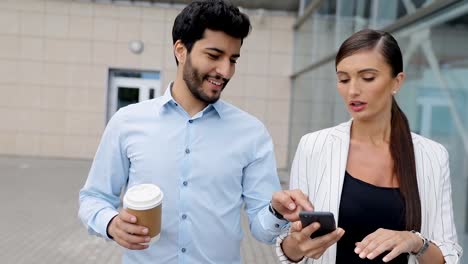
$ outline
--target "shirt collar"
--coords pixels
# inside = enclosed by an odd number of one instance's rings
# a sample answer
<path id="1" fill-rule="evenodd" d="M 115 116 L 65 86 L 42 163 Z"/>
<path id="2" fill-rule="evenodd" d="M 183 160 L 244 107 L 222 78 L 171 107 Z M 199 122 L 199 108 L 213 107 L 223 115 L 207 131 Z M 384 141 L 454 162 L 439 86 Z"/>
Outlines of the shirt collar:
<path id="1" fill-rule="evenodd" d="M 206 113 L 212 109 L 217 113 L 220 118 L 221 118 L 223 117 L 223 113 L 225 109 L 225 105 L 223 101 L 222 100 L 218 100 L 218 101 L 214 103 L 209 105 L 203 109 L 203 113 Z M 169 83 L 167 88 L 163 96 L 162 97 L 162 106 L 161 111 L 166 106 L 171 102 L 176 105 L 178 104 L 175 100 L 172 95 L 172 91 L 173 83 L 172 81 L 171 83 Z"/>

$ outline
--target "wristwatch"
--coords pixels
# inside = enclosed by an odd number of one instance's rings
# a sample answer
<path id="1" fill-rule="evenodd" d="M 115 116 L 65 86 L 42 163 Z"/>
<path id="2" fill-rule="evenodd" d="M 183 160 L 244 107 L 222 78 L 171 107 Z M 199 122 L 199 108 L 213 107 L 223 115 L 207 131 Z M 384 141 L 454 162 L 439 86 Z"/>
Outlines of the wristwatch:
<path id="1" fill-rule="evenodd" d="M 422 247 L 416 252 L 411 252 L 409 253 L 415 256 L 418 257 L 425 253 L 429 246 L 429 240 L 420 233 L 414 230 L 411 230 L 411 233 L 413 233 L 417 235 L 422 239 L 423 243 Z"/>
<path id="2" fill-rule="evenodd" d="M 283 215 L 276 211 L 273 206 L 270 200 L 269 207 L 269 211 L 277 218 L 281 220 L 285 220 L 284 219 Z"/>

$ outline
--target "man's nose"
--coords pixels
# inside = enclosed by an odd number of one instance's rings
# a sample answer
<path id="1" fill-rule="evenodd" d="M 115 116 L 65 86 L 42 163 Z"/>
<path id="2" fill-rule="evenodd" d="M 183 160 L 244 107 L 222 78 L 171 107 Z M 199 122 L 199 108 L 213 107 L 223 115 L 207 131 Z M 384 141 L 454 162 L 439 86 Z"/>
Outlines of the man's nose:
<path id="1" fill-rule="evenodd" d="M 234 69 L 234 65 L 229 59 L 227 60 L 223 60 L 218 63 L 216 70 L 217 74 L 221 75 L 222 77 L 223 78 L 230 79 L 234 73 L 235 67 Z"/>

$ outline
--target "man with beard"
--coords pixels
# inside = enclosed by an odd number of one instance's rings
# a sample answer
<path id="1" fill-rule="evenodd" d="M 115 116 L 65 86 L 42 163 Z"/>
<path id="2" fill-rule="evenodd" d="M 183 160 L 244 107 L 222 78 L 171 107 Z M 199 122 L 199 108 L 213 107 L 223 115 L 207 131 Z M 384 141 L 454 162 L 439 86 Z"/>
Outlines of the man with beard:
<path id="1" fill-rule="evenodd" d="M 271 244 L 287 225 L 287 220 L 297 220 L 297 213 L 301 208 L 312 209 L 306 197 L 300 191 L 281 191 L 277 175 L 272 140 L 263 124 L 254 117 L 219 99 L 222 92 L 233 75 L 243 39 L 248 35 L 251 26 L 248 17 L 232 5 L 221 0 L 193 1 L 176 18 L 173 28 L 174 55 L 178 66 L 176 78 L 161 97 L 122 108 L 113 116 L 106 128 L 85 185 L 80 192 L 80 217 L 91 233 L 113 240 L 126 249 L 123 258 L 123 263 L 241 263 L 240 244 L 242 237 L 240 211 L 244 204 L 253 236 L 260 241 Z M 159 240 L 149 246 L 141 244 L 149 241 L 147 227 L 136 225 L 136 217 L 124 209 L 119 210 L 121 191 L 140 183 L 152 183 L 158 185 L 164 193 L 161 234 Z"/>

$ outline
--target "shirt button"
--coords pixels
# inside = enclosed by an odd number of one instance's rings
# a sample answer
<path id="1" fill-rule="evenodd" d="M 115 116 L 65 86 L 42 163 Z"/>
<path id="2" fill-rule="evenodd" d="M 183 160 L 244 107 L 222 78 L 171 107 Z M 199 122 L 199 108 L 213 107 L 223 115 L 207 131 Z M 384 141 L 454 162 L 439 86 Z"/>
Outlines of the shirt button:
<path id="1" fill-rule="evenodd" d="M 185 220 L 187 217 L 186 213 L 185 215 L 184 213 L 182 216 L 182 220 L 183 218 Z"/>
<path id="2" fill-rule="evenodd" d="M 182 248 L 181 251 L 183 253 L 187 252 L 186 251 L 186 248 Z"/>
<path id="3" fill-rule="evenodd" d="M 187 148 L 185 151 L 186 154 L 189 154 L 190 152 L 191 151 Z"/>
<path id="4" fill-rule="evenodd" d="M 187 186 L 188 184 L 187 180 L 186 182 L 185 180 L 183 183 L 184 186 Z"/>
<path id="5" fill-rule="evenodd" d="M 189 120 L 189 123 L 193 123 L 193 120 Z"/>
<path id="6" fill-rule="evenodd" d="M 281 226 L 279 224 L 275 224 L 275 227 L 278 228 Z"/>

